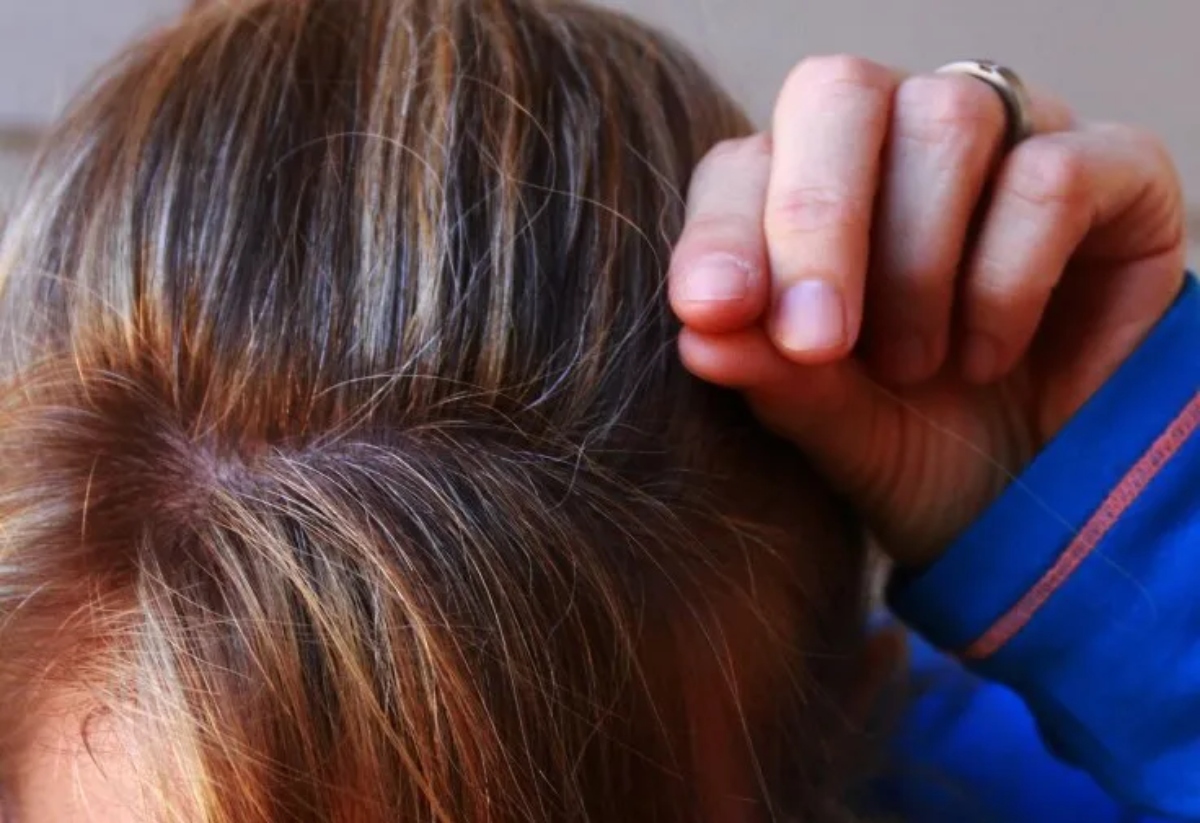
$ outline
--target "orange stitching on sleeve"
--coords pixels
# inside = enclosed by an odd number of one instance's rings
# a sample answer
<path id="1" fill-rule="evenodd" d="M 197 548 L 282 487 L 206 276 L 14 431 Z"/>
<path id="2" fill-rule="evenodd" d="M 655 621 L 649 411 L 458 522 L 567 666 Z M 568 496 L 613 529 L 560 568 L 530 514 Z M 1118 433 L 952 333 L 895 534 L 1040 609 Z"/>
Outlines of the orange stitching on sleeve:
<path id="1" fill-rule="evenodd" d="M 968 660 L 981 660 L 993 654 L 1016 635 L 1064 582 L 1072 575 L 1169 460 L 1173 457 L 1200 425 L 1200 391 L 1125 476 L 1043 577 L 1005 614 L 963 652 L 962 657 Z"/>

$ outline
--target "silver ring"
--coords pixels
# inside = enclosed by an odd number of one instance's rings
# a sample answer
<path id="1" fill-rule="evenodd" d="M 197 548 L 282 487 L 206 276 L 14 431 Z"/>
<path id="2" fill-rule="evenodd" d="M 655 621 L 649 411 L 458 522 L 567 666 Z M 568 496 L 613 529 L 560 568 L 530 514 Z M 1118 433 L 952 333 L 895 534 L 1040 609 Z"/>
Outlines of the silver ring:
<path id="1" fill-rule="evenodd" d="M 1003 102 L 1007 117 L 1007 147 L 1010 148 L 1034 134 L 1031 99 L 1024 83 L 1013 70 L 989 60 L 966 60 L 949 63 L 939 68 L 936 73 L 955 73 L 968 75 L 986 83 L 994 89 Z"/>

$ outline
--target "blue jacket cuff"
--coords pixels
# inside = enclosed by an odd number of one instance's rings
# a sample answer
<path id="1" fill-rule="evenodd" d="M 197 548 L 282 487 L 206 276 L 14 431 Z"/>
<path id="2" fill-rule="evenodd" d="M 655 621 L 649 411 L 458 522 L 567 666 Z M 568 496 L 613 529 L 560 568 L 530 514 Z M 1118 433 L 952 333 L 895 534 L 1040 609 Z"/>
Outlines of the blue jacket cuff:
<path id="1" fill-rule="evenodd" d="M 979 642 L 1029 591 L 1039 584 L 1113 491 L 1195 396 L 1200 380 L 1200 284 L 1190 275 L 1176 302 L 1143 343 L 1054 438 L 996 502 L 932 566 L 916 574 L 898 572 L 889 584 L 888 599 L 894 613 L 940 648 L 961 654 Z"/>

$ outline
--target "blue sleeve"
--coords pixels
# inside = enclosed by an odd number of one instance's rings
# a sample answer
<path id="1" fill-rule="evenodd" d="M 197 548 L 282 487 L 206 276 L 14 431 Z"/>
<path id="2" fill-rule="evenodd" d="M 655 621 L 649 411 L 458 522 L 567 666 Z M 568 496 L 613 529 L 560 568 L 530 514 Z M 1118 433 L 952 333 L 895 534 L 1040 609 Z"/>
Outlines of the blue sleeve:
<path id="1" fill-rule="evenodd" d="M 1088 823 L 1153 823 L 1164 819 L 1144 816 L 1116 802 L 1084 772 L 1054 758 L 1044 746 L 1034 720 L 1022 699 L 1004 685 L 981 680 L 916 637 L 909 637 L 909 660 L 901 693 L 906 699 L 904 712 L 896 718 L 882 717 L 881 722 L 888 733 L 887 758 L 867 789 L 864 812 L 874 817 L 936 823 L 1060 823 L 1079 820 Z"/>
<path id="2" fill-rule="evenodd" d="M 914 576 L 896 575 L 888 596 L 894 612 L 940 648 L 955 653 L 982 677 L 1010 688 L 1025 701 L 1047 746 L 1061 759 L 1087 771 L 1111 794 L 1129 807 L 1186 820 L 1200 820 L 1200 433 L 1200 285 L 1190 276 L 1177 302 L 1134 354 L 1078 413 L 993 506 L 933 566 Z"/>

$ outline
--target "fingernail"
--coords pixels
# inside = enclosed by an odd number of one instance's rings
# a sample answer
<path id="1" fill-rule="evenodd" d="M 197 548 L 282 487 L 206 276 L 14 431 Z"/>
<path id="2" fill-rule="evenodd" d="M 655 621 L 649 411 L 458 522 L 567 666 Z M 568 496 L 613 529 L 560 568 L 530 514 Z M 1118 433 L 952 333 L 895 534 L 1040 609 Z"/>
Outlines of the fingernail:
<path id="1" fill-rule="evenodd" d="M 687 302 L 727 302 L 743 299 L 749 294 L 751 268 L 733 255 L 717 254 L 702 258 L 686 269 L 683 274 L 679 288 L 679 298 Z"/>
<path id="2" fill-rule="evenodd" d="M 995 339 L 989 335 L 982 333 L 972 333 L 966 340 L 963 353 L 963 368 L 965 376 L 970 380 L 976 382 L 986 382 L 994 378 L 1000 359 L 1000 348 Z"/>
<path id="3" fill-rule="evenodd" d="M 817 352 L 840 348 L 844 345 L 846 333 L 845 304 L 835 288 L 822 280 L 807 280 L 796 283 L 783 292 L 778 306 L 776 320 L 776 336 L 778 345 L 787 350 L 798 353 Z"/>

